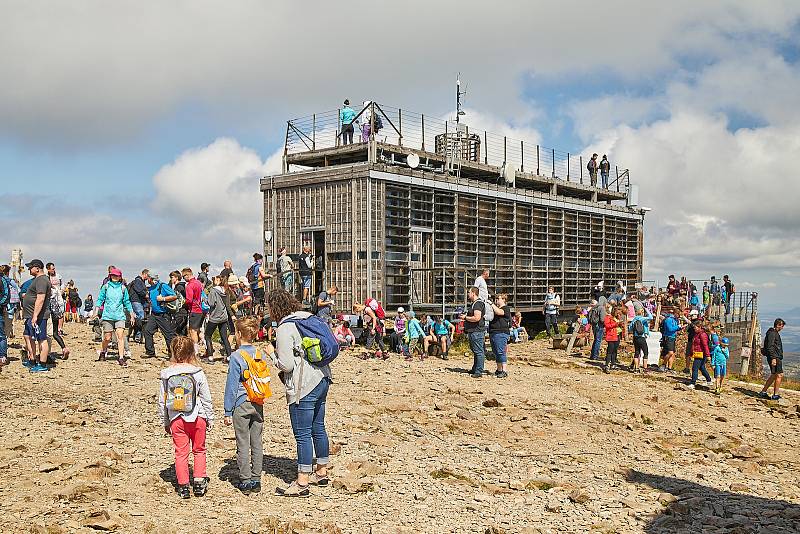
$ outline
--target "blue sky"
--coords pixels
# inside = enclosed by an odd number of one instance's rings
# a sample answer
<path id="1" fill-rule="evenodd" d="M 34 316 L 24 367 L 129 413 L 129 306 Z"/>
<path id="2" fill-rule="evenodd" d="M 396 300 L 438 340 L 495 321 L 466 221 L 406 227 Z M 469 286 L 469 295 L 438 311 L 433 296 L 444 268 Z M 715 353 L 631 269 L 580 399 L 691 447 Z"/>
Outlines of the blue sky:
<path id="1" fill-rule="evenodd" d="M 423 20 L 413 17 L 414 1 L 395 7 L 364 2 L 289 4 L 198 2 L 128 4 L 95 1 L 73 4 L 0 4 L 0 52 L 0 65 L 7 78 L 0 91 L 0 198 L 6 205 L 0 223 L 15 230 L 0 235 L 0 250 L 23 245 L 29 258 L 36 254 L 63 264 L 64 273 L 91 286 L 102 266 L 116 262 L 131 271 L 147 265 L 161 270 L 207 260 L 217 265 L 228 255 L 242 266 L 261 241 L 257 176 L 278 170 L 286 118 L 334 108 L 346 96 L 356 101 L 367 98 L 440 117 L 452 111 L 455 72 L 467 83 L 468 119 L 572 153 L 607 153 L 630 168 L 644 204 L 653 208 L 646 225 L 646 278 L 660 278 L 673 271 L 694 277 L 730 272 L 741 289 L 758 290 L 779 307 L 795 302 L 800 290 L 798 189 L 785 184 L 797 180 L 795 155 L 800 147 L 800 6 L 789 1 L 646 4 L 619 0 L 588 16 L 582 4 L 509 2 L 491 7 L 482 2 L 416 3 L 430 15 Z M 337 21 L 345 15 L 354 28 L 382 21 L 374 43 L 343 40 Z M 466 54 L 454 54 L 444 67 L 438 50 L 466 36 L 482 35 Z M 34 209 L 45 231 L 17 224 Z M 448 24 L 456 7 L 463 12 L 458 27 Z"/>

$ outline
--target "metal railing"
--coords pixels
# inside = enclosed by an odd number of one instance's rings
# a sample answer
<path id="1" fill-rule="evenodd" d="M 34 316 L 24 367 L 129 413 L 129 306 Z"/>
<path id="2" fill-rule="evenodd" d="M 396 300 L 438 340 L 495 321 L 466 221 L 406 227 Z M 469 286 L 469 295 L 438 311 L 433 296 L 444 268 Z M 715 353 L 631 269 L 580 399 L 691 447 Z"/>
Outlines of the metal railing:
<path id="1" fill-rule="evenodd" d="M 458 147 L 468 147 L 472 150 L 459 149 L 459 159 L 500 167 L 507 164 L 520 171 L 540 176 L 594 186 L 587 167 L 590 157 L 543 146 L 478 129 L 471 128 L 466 124 L 372 102 L 360 110 L 352 123 L 354 127 L 353 143 L 365 142 L 373 138 L 379 142 L 440 154 L 453 150 L 448 140 L 456 140 Z M 344 144 L 342 133 L 341 112 L 341 108 L 286 121 L 285 155 L 338 147 Z M 596 186 L 619 192 L 626 191 L 629 184 L 629 170 L 610 164 L 605 186 L 599 166 L 596 174 Z"/>

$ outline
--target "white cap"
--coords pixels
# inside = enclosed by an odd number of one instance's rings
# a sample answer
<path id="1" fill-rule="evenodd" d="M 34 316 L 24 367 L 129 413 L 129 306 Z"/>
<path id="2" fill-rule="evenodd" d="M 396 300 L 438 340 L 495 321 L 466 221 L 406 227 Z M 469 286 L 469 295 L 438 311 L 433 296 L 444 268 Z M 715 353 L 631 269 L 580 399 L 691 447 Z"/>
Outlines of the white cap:
<path id="1" fill-rule="evenodd" d="M 689 315 L 692 316 L 698 316 L 699 314 L 698 310 L 693 309 L 693 310 L 690 311 Z"/>
<path id="2" fill-rule="evenodd" d="M 398 307 L 397 312 L 398 313 L 404 313 L 404 311 L 405 311 L 403 307 Z"/>

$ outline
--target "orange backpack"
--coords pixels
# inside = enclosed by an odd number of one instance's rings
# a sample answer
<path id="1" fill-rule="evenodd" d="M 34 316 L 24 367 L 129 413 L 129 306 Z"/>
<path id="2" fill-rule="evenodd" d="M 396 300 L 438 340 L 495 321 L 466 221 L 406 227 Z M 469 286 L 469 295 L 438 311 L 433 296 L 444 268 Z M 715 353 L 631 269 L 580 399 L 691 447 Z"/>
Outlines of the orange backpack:
<path id="1" fill-rule="evenodd" d="M 269 364 L 264 359 L 260 350 L 256 350 L 255 358 L 244 350 L 240 350 L 239 352 L 247 364 L 247 368 L 243 371 L 243 385 L 247 393 L 248 400 L 252 403 L 256 404 L 263 405 L 265 399 L 271 397 L 270 378 L 270 371 Z"/>

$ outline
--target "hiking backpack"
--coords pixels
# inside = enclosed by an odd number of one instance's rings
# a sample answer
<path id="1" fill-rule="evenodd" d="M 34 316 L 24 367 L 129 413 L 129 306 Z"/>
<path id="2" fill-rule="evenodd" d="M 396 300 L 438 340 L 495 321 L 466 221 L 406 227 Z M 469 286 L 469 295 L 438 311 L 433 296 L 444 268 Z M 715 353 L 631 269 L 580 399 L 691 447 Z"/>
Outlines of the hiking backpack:
<path id="1" fill-rule="evenodd" d="M 495 315 L 494 310 L 490 301 L 488 300 L 482 300 L 484 307 L 484 312 L 483 317 L 487 324 L 493 320 Z"/>
<path id="2" fill-rule="evenodd" d="M 329 326 L 321 319 L 315 315 L 312 315 L 307 318 L 287 318 L 283 320 L 281 324 L 286 323 L 291 323 L 295 325 L 302 339 L 302 355 L 310 364 L 320 367 L 330 364 L 338 355 L 339 351 L 339 345 Z"/>
<path id="3" fill-rule="evenodd" d="M 208 313 L 211 308 L 209 301 L 208 295 L 203 288 L 200 295 L 200 306 L 203 313 Z"/>
<path id="4" fill-rule="evenodd" d="M 270 369 L 260 350 L 257 349 L 254 357 L 244 350 L 239 351 L 248 367 L 243 371 L 243 385 L 247 393 L 248 400 L 252 403 L 260 405 L 264 404 L 265 399 L 271 397 L 270 376 Z"/>
<path id="5" fill-rule="evenodd" d="M 0 276 L 0 308 L 4 307 L 10 302 L 11 296 L 11 285 L 8 280 L 8 278 L 4 276 Z"/>
<path id="6" fill-rule="evenodd" d="M 645 328 L 644 323 L 640 320 L 635 320 L 632 329 L 633 333 L 635 337 L 643 337 L 645 334 Z"/>
<path id="7" fill-rule="evenodd" d="M 164 303 L 163 308 L 167 311 L 171 313 L 175 313 L 179 310 L 184 307 L 185 303 L 185 298 L 179 291 L 175 290 L 174 292 L 177 297 L 174 301 Z M 157 288 L 160 295 L 161 288 L 161 287 Z M 163 284 L 163 282 L 160 283 Z"/>
<path id="8" fill-rule="evenodd" d="M 258 268 L 258 264 L 254 263 L 249 269 L 246 274 L 247 281 L 252 285 L 258 282 L 258 277 L 256 274 Z"/>
<path id="9" fill-rule="evenodd" d="M 598 304 L 591 309 L 588 314 L 588 322 L 592 325 L 598 325 L 600 322 L 600 309 Z"/>
<path id="10" fill-rule="evenodd" d="M 191 414 L 194 410 L 197 400 L 197 383 L 194 377 L 194 373 L 182 373 L 171 376 L 164 380 L 165 397 L 164 400 L 166 407 L 170 410 L 187 414 Z"/>
<path id="11" fill-rule="evenodd" d="M 365 303 L 365 307 L 372 309 L 375 314 L 377 319 L 383 321 L 386 316 L 385 311 L 380 302 L 374 299 L 368 299 Z M 377 306 L 377 309 L 373 309 L 370 305 L 370 300 L 374 300 Z"/>

